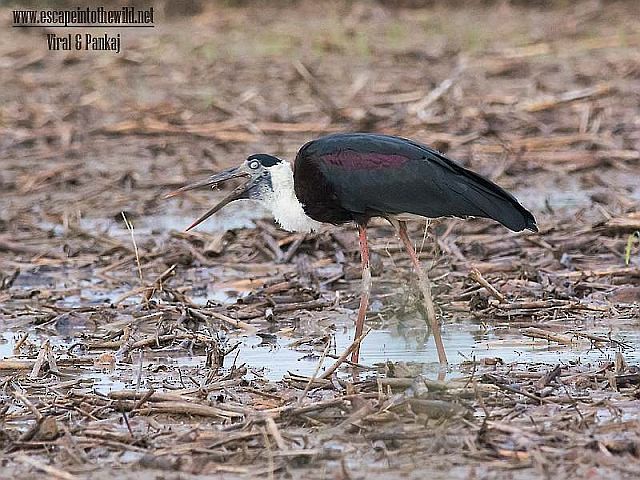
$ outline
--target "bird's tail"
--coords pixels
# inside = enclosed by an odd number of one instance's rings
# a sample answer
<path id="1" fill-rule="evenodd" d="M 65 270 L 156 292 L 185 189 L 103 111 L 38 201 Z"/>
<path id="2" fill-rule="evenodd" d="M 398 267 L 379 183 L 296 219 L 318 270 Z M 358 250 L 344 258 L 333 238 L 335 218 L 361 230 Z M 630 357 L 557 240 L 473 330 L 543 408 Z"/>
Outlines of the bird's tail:
<path id="1" fill-rule="evenodd" d="M 494 183 L 478 174 L 463 168 L 461 183 L 466 187 L 462 195 L 481 212 L 483 217 L 494 219 L 513 231 L 520 231 L 526 229 L 537 232 L 538 228 L 534 217 L 531 212 L 524 208 L 513 195 Z"/>

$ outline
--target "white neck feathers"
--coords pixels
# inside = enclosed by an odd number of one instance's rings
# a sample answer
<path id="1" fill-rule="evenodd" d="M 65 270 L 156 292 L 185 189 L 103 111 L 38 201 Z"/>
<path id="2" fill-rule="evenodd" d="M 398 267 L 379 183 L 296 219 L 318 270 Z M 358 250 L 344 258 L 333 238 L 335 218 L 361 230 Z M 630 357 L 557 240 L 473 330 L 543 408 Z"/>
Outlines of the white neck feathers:
<path id="1" fill-rule="evenodd" d="M 295 194 L 293 172 L 289 163 L 285 161 L 283 161 L 269 168 L 273 191 L 267 190 L 263 195 L 262 200 L 266 207 L 270 209 L 277 223 L 285 230 L 293 232 L 303 232 L 307 233 L 319 229 L 321 223 L 314 220 L 306 215 L 301 204 Z"/>

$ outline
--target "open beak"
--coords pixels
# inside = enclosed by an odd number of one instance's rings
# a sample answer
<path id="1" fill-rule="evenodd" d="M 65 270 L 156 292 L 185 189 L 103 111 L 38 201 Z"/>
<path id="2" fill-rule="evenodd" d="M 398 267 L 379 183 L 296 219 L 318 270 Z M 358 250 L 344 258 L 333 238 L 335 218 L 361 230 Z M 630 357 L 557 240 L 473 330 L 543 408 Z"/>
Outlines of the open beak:
<path id="1" fill-rule="evenodd" d="M 212 189 L 229 180 L 241 177 L 249 177 L 249 175 L 238 167 L 234 167 L 223 171 L 208 178 L 185 186 L 164 196 L 165 199 L 179 195 L 187 191 L 208 187 Z M 185 230 L 188 231 L 203 222 L 226 205 L 236 200 L 243 198 L 249 198 L 245 195 L 252 185 L 250 179 L 237 187 L 226 197 L 200 217 Z"/>

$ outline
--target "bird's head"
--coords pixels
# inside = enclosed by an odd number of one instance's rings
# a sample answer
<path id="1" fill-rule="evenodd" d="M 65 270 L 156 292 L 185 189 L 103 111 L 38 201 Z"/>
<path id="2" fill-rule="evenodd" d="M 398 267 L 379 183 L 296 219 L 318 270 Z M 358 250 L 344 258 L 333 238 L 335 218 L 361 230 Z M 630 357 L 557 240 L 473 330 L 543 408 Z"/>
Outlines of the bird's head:
<path id="1" fill-rule="evenodd" d="M 245 180 L 222 200 L 194 222 L 187 230 L 192 229 L 231 202 L 241 199 L 249 199 L 263 201 L 268 196 L 274 193 L 273 178 L 275 171 L 285 167 L 290 170 L 289 164 L 269 154 L 255 154 L 250 156 L 238 166 L 222 171 L 207 178 L 187 185 L 166 195 L 166 199 L 181 194 L 186 191 L 207 187 L 214 188 L 232 179 L 239 178 Z"/>

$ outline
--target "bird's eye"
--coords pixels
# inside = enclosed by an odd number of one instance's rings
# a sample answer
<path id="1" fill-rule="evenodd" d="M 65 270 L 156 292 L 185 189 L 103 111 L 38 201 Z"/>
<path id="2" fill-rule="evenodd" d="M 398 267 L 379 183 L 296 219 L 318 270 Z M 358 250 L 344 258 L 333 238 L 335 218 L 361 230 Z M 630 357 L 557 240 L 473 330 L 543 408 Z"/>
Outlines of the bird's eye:
<path id="1" fill-rule="evenodd" d="M 254 160 L 249 163 L 249 167 L 252 169 L 258 169 L 260 165 L 260 162 L 258 160 Z"/>

